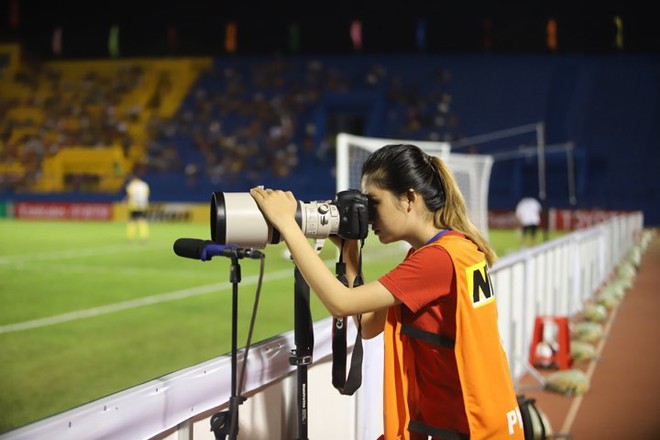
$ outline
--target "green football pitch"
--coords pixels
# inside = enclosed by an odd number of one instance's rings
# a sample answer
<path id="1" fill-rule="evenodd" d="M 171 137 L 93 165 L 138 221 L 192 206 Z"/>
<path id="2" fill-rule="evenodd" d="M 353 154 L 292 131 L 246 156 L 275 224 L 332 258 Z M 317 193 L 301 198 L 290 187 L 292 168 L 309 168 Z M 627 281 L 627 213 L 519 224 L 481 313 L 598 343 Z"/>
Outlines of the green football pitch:
<path id="1" fill-rule="evenodd" d="M 230 352 L 231 346 L 232 286 L 230 275 L 231 260 L 219 257 L 205 262 L 176 256 L 172 247 L 177 238 L 210 239 L 209 226 L 201 224 L 151 223 L 148 242 L 127 242 L 123 223 L 21 221 L 0 219 L 0 432 L 4 432 Z M 252 342 L 257 342 L 294 329 L 294 266 L 283 254 L 285 248 L 279 244 L 266 247 L 265 270 Z M 260 260 L 240 260 L 241 280 L 238 286 L 238 345 L 245 346 L 259 278 Z M 365 243 L 363 268 L 367 282 L 376 279 L 403 257 L 406 249 L 399 245 L 381 246 L 371 234 Z M 490 241 L 502 256 L 517 247 L 516 231 L 490 231 Z M 320 253 L 333 271 L 336 258 L 335 247 L 327 241 Z M 327 313 L 312 293 L 311 312 L 314 321 L 327 317 Z"/>

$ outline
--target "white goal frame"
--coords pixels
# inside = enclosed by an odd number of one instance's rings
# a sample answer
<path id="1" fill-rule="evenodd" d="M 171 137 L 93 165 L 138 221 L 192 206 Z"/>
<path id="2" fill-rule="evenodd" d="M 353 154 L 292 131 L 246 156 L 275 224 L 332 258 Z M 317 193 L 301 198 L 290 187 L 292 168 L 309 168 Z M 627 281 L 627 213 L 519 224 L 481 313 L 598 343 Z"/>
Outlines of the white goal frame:
<path id="1" fill-rule="evenodd" d="M 486 238 L 488 237 L 488 195 L 490 176 L 494 158 L 490 155 L 464 154 L 451 153 L 451 144 L 443 142 L 381 138 L 359 136 L 345 133 L 338 133 L 336 140 L 336 170 L 337 192 L 349 189 L 360 189 L 359 176 L 361 164 L 354 163 L 363 159 L 370 153 L 387 144 L 400 144 L 405 143 L 417 145 L 429 154 L 437 157 L 446 162 L 453 173 L 465 199 L 470 218 Z M 352 156 L 351 149 L 356 147 L 365 151 L 364 157 L 357 158 Z"/>

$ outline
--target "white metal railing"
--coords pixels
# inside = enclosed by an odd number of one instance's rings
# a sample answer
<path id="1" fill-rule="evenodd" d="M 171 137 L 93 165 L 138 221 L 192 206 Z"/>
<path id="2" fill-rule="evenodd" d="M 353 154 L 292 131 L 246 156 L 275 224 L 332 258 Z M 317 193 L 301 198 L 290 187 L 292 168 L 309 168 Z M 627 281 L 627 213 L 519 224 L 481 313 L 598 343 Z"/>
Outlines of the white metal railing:
<path id="1" fill-rule="evenodd" d="M 607 280 L 615 267 L 633 245 L 643 227 L 643 219 L 640 212 L 616 217 L 587 229 L 579 230 L 560 238 L 503 258 L 496 263 L 491 273 L 498 303 L 500 329 L 514 377 L 519 377 L 524 371 L 536 316 L 544 315 L 561 316 L 571 316 L 581 311 L 582 307 Z"/>
<path id="2" fill-rule="evenodd" d="M 580 310 L 605 282 L 636 242 L 643 228 L 643 216 L 640 211 L 631 214 L 619 215 L 594 226 L 503 258 L 492 268 L 491 275 L 498 303 L 500 330 L 514 378 L 519 380 L 525 372 L 535 317 L 541 315 L 571 316 Z M 101 399 L 72 410 L 1 435 L 0 440 L 41 438 L 74 440 L 79 439 L 176 439 L 215 440 L 215 435 L 210 430 L 210 417 L 216 412 L 225 410 L 231 394 L 231 364 L 229 356 L 223 356 Z M 382 340 L 377 338 L 364 342 L 363 383 L 354 396 L 343 396 L 331 385 L 331 319 L 327 318 L 314 324 L 314 360 L 307 368 L 307 384 L 305 422 L 308 438 L 316 440 L 335 439 L 374 440 L 382 433 Z M 295 349 L 294 334 L 290 331 L 252 347 L 249 355 L 244 391 L 240 394 L 248 399 L 239 407 L 239 439 L 300 439 L 297 432 L 301 417 L 297 396 L 296 367 L 290 365 L 291 350 Z M 355 329 L 349 325 L 348 341 L 355 340 Z M 242 351 L 238 357 L 239 369 L 242 362 Z"/>

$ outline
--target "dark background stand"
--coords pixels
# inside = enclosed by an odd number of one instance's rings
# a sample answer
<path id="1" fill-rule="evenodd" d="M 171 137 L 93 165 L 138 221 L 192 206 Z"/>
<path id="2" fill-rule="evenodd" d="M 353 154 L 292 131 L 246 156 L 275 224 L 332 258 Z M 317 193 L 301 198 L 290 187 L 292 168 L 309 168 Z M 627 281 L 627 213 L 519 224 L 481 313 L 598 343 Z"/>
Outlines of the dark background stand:
<path id="1" fill-rule="evenodd" d="M 310 291 L 309 286 L 296 266 L 294 270 L 294 291 L 295 295 L 294 302 L 295 323 L 294 324 L 294 340 L 296 348 L 291 351 L 290 364 L 297 366 L 297 396 L 298 418 L 298 431 L 297 440 L 304 440 L 308 439 L 308 388 L 307 384 L 308 380 L 308 367 L 312 362 L 314 341 L 313 328 L 310 305 Z"/>

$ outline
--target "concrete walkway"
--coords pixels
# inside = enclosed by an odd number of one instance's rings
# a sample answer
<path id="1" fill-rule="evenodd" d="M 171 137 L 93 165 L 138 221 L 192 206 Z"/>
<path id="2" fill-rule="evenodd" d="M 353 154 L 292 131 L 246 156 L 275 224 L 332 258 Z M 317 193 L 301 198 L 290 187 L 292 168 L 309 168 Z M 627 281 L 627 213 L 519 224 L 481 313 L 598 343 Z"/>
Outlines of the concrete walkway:
<path id="1" fill-rule="evenodd" d="M 589 379 L 589 391 L 582 395 L 570 396 L 547 390 L 530 373 L 520 383 L 521 392 L 536 399 L 537 404 L 547 416 L 552 426 L 556 438 L 567 438 L 575 440 L 660 440 L 660 325 L 660 231 L 656 230 L 653 239 L 643 254 L 639 270 L 635 277 L 633 286 L 627 290 L 624 298 L 611 312 L 608 320 L 604 325 L 604 336 L 594 343 L 597 354 L 596 359 L 574 363 L 572 367 L 582 370 Z M 544 377 L 554 370 L 537 370 Z"/>

